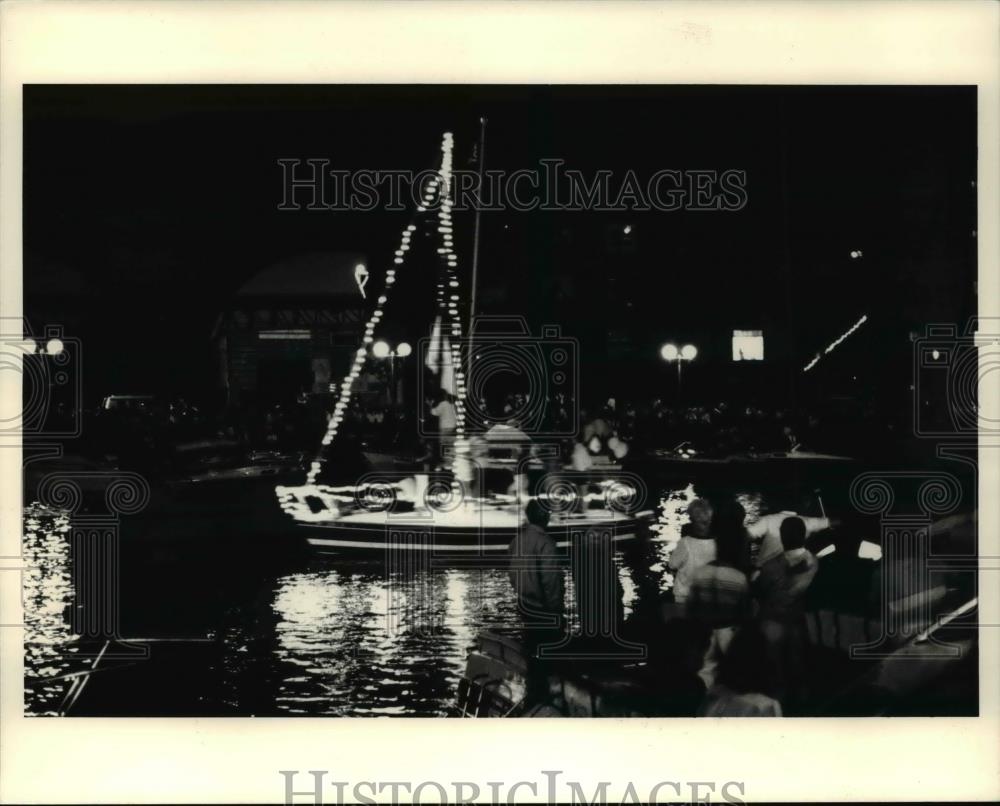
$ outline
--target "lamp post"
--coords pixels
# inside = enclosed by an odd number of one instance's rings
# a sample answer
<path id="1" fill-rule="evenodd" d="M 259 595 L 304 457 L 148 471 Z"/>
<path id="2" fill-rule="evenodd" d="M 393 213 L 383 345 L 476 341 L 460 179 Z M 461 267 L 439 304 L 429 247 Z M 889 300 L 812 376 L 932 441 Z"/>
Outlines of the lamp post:
<path id="1" fill-rule="evenodd" d="M 376 358 L 389 360 L 390 382 L 390 401 L 392 406 L 395 407 L 397 402 L 396 394 L 395 363 L 397 359 L 403 359 L 410 355 L 412 351 L 411 346 L 406 342 L 400 342 L 394 350 L 388 342 L 380 340 L 374 343 L 372 347 L 372 353 Z"/>
<path id="2" fill-rule="evenodd" d="M 45 345 L 41 345 L 31 338 L 27 338 L 19 345 L 25 354 L 35 354 L 56 356 L 62 353 L 64 349 L 64 344 L 62 340 L 56 337 L 52 337 L 46 341 Z"/>
<path id="3" fill-rule="evenodd" d="M 662 346 L 660 350 L 660 355 L 662 359 L 669 363 L 675 361 L 677 366 L 678 388 L 678 402 L 680 402 L 682 385 L 682 369 L 684 362 L 689 362 L 694 360 L 697 355 L 697 349 L 694 345 L 688 344 L 680 348 L 672 343 L 667 343 Z"/>

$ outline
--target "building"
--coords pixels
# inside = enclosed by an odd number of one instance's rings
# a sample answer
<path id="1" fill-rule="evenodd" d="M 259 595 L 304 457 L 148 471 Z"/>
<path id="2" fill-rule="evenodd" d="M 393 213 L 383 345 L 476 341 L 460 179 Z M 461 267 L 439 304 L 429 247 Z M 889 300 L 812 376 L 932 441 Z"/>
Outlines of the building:
<path id="1" fill-rule="evenodd" d="M 228 403 L 289 401 L 304 393 L 327 393 L 331 380 L 346 370 L 362 339 L 366 303 L 355 277 L 356 266 L 365 264 L 365 256 L 355 253 L 310 253 L 277 262 L 257 273 L 235 294 L 227 308 L 218 316 L 212 336 L 219 369 L 219 379 Z"/>

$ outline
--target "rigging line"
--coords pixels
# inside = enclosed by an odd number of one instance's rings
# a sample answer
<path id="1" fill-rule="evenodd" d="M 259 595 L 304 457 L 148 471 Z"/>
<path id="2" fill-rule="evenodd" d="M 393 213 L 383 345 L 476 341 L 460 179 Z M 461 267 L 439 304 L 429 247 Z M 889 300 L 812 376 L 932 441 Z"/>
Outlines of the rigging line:
<path id="1" fill-rule="evenodd" d="M 471 375 L 473 352 L 473 338 L 474 320 L 476 312 L 476 300 L 482 205 L 482 200 L 478 198 L 476 208 L 474 230 L 469 311 L 468 351 L 467 372 Z M 480 194 L 482 191 L 485 160 L 485 145 L 487 118 L 483 115 L 480 119 L 480 135 L 478 159 L 478 175 Z"/>
<path id="2" fill-rule="evenodd" d="M 825 355 L 830 353 L 866 322 L 868 318 L 867 315 L 862 315 L 861 318 L 839 337 L 826 347 L 822 354 L 817 354 L 801 371 L 806 372 L 812 369 L 821 359 Z"/>

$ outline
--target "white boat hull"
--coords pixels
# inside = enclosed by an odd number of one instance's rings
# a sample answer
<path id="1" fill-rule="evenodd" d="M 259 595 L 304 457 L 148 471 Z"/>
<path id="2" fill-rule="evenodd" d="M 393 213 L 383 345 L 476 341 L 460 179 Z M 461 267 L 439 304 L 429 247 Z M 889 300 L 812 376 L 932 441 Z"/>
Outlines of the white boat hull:
<path id="1" fill-rule="evenodd" d="M 362 550 L 440 553 L 456 553 L 470 556 L 506 552 L 520 527 L 518 514 L 504 511 L 499 518 L 497 512 L 469 511 L 456 516 L 454 512 L 419 514 L 358 513 L 330 521 L 298 523 L 309 545 L 317 550 L 334 552 Z M 593 510 L 585 514 L 553 517 L 548 529 L 559 547 L 567 547 L 588 532 L 599 531 L 614 543 L 632 540 L 645 533 L 645 529 L 656 517 L 650 510 L 631 514 Z"/>

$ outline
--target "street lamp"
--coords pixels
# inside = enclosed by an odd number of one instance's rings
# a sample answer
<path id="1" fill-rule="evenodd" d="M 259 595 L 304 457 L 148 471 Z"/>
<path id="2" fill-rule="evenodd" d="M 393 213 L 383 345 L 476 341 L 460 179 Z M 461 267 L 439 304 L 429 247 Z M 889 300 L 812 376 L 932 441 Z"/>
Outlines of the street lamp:
<path id="1" fill-rule="evenodd" d="M 677 365 L 678 387 L 678 402 L 680 399 L 682 380 L 682 369 L 684 362 L 688 362 L 692 361 L 696 358 L 698 351 L 694 345 L 688 344 L 680 348 L 672 343 L 665 343 L 660 350 L 660 355 L 663 360 L 669 363 L 675 361 Z"/>
<path id="2" fill-rule="evenodd" d="M 64 351 L 65 346 L 62 340 L 56 337 L 51 337 L 43 346 L 31 338 L 27 338 L 18 346 L 27 354 L 37 354 L 55 356 L 60 354 Z"/>
<path id="3" fill-rule="evenodd" d="M 406 342 L 400 342 L 394 350 L 385 340 L 379 340 L 372 345 L 372 352 L 375 357 L 381 359 L 389 359 L 390 379 L 390 390 L 391 402 L 394 407 L 397 403 L 396 396 L 395 364 L 397 359 L 403 359 L 412 353 L 412 348 L 410 344 Z"/>

